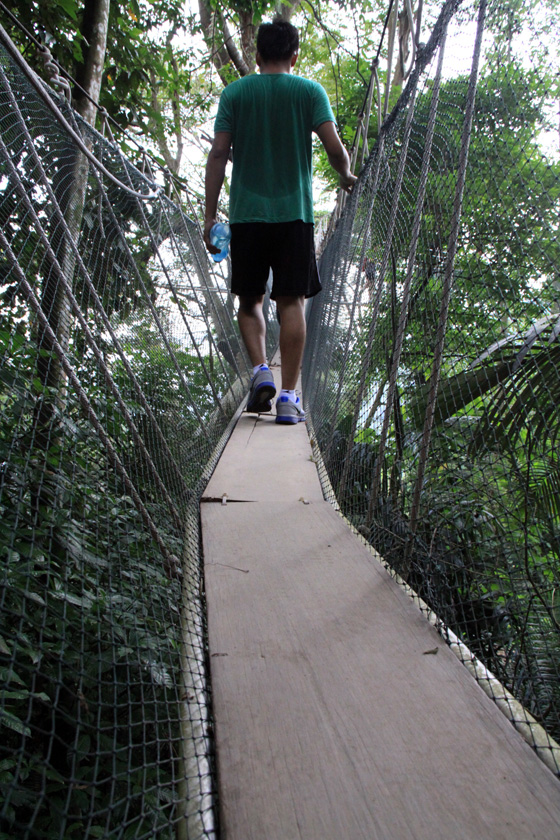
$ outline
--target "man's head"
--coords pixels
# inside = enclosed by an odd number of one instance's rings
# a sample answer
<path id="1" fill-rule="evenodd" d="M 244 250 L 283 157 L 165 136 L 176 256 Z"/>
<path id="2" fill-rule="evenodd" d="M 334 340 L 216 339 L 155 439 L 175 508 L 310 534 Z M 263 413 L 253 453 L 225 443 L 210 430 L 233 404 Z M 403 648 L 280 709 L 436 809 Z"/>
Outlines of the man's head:
<path id="1" fill-rule="evenodd" d="M 297 54 L 299 46 L 299 39 L 298 30 L 289 22 L 276 18 L 272 23 L 264 23 L 260 25 L 257 35 L 256 49 L 263 63 L 274 63 L 290 61 Z"/>

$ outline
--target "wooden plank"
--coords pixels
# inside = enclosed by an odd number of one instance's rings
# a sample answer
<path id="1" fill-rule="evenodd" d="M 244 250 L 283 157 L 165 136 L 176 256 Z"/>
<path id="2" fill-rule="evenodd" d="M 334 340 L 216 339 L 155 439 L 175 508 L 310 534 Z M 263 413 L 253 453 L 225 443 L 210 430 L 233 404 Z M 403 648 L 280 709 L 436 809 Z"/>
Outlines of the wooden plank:
<path id="1" fill-rule="evenodd" d="M 448 649 L 406 595 L 349 530 L 340 516 L 323 500 L 304 425 L 277 427 L 271 418 L 244 416 L 240 420 L 205 495 L 252 499 L 252 503 L 205 504 L 201 505 L 222 836 L 230 840 L 362 840 L 448 840 L 554 838 L 560 836 L 560 783 L 540 761 Z"/>

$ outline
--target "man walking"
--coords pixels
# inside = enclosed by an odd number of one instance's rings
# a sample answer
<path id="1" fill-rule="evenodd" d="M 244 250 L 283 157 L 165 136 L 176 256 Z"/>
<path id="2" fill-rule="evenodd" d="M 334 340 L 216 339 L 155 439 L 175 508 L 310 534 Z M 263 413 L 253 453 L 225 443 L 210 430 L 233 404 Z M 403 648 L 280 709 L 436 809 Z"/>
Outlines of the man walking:
<path id="1" fill-rule="evenodd" d="M 216 221 L 217 206 L 231 147 L 233 159 L 229 209 L 231 230 L 232 293 L 239 296 L 238 324 L 254 371 L 246 410 L 252 412 L 270 411 L 276 388 L 266 360 L 266 326 L 262 309 L 269 269 L 274 276 L 271 297 L 276 303 L 279 318 L 282 389 L 276 403 L 276 423 L 294 424 L 306 419 L 295 389 L 302 361 L 306 335 L 304 301 L 321 290 L 315 257 L 312 188 L 312 132 L 318 135 L 327 153 L 330 164 L 340 174 L 340 186 L 349 192 L 357 178 L 351 173 L 348 155 L 337 134 L 333 113 L 324 89 L 318 83 L 290 74 L 298 58 L 299 39 L 297 29 L 287 21 L 277 20 L 258 27 L 256 60 L 261 74 L 247 76 L 226 87 L 221 96 L 215 124 L 215 136 L 206 167 L 205 243 L 210 252 L 218 252 L 209 241 L 210 229 Z"/>

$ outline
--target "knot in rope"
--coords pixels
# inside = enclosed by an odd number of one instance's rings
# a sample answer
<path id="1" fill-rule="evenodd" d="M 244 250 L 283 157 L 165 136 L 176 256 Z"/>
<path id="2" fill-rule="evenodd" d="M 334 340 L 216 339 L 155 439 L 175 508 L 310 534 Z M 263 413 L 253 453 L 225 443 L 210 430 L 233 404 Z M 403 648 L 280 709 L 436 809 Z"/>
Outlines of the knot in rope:
<path id="1" fill-rule="evenodd" d="M 71 88 L 68 80 L 62 77 L 59 72 L 59 68 L 46 44 L 41 44 L 39 50 L 45 71 L 51 85 L 62 89 L 68 101 L 71 101 Z"/>

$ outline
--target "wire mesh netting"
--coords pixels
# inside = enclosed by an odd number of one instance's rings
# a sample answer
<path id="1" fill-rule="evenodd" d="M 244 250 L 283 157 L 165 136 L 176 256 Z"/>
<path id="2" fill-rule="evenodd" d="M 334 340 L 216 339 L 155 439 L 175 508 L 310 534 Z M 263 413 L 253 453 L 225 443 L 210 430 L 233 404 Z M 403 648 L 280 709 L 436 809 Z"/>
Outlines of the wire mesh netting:
<path id="1" fill-rule="evenodd" d="M 0 836 L 34 838 L 138 837 L 214 837 L 209 708 L 205 666 L 204 623 L 199 546 L 199 499 L 244 393 L 248 366 L 240 346 L 224 264 L 212 269 L 198 225 L 144 175 L 124 160 L 118 148 L 76 118 L 60 98 L 53 110 L 7 43 L 0 48 L 0 348 L 0 508 L 1 550 L 0 673 L 0 781 L 2 796 Z M 84 143 L 79 146 L 59 120 L 61 113 Z"/>
<path id="2" fill-rule="evenodd" d="M 554 738 L 560 737 L 560 461 L 559 457 L 560 351 L 559 261 L 560 173 L 557 132 L 550 133 L 555 93 L 530 65 L 514 55 L 490 55 L 482 40 L 485 7 L 481 7 L 478 42 L 474 35 L 478 7 L 466 6 L 452 18 L 457 4 L 447 3 L 393 114 L 384 125 L 355 192 L 324 249 L 320 269 L 325 291 L 313 302 L 305 367 L 304 391 L 333 497 L 358 531 Z M 558 771 L 558 754 L 544 736 L 549 762 Z M 521 729 L 529 717 L 520 708 L 517 721 Z M 461 64 L 468 47 L 470 62 Z"/>

